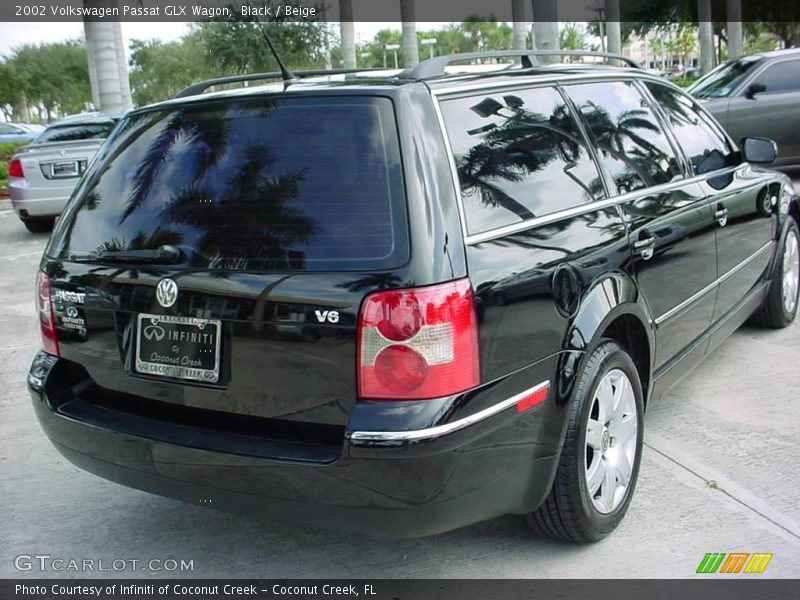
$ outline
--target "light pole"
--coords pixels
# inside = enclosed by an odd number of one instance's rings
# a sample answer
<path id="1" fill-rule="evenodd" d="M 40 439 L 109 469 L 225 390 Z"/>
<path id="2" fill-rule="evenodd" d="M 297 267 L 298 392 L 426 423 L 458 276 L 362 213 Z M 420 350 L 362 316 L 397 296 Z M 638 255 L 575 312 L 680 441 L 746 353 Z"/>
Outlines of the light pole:
<path id="1" fill-rule="evenodd" d="M 420 41 L 421 45 L 429 47 L 429 58 L 433 58 L 434 54 L 434 48 L 433 50 L 434 45 L 438 42 L 438 38 L 428 38 Z"/>
<path id="2" fill-rule="evenodd" d="M 399 68 L 397 50 L 399 50 L 400 46 L 399 44 L 384 44 L 384 67 L 386 67 L 386 54 L 385 56 L 386 51 L 394 51 L 394 65 L 395 69 Z"/>

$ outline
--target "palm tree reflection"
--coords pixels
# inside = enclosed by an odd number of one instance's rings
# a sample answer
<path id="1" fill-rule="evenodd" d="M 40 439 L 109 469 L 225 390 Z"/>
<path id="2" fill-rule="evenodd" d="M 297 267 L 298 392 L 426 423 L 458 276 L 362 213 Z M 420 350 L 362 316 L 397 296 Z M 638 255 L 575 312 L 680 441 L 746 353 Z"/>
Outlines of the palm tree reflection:
<path id="1" fill-rule="evenodd" d="M 470 130 L 467 134 L 480 136 L 480 142 L 474 145 L 464 154 L 456 159 L 462 194 L 466 197 L 478 196 L 482 205 L 488 207 L 502 207 L 524 220 L 533 218 L 537 215 L 523 202 L 512 197 L 506 190 L 506 183 L 515 183 L 523 181 L 555 160 L 564 163 L 563 171 L 581 186 L 589 200 L 593 195 L 592 186 L 600 186 L 599 178 L 588 185 L 568 173 L 582 159 L 585 145 L 575 130 L 571 116 L 563 103 L 556 106 L 551 115 L 545 115 L 524 108 L 524 100 L 518 96 L 507 95 L 503 97 L 504 104 L 489 96 L 470 108 L 473 112 L 486 119 L 503 119 L 501 124 L 492 123 Z"/>
<path id="2" fill-rule="evenodd" d="M 513 198 L 509 192 L 510 184 L 521 183 L 556 160 L 562 164 L 562 172 L 583 190 L 585 202 L 604 196 L 603 182 L 599 176 L 587 182 L 572 173 L 580 161 L 587 160 L 586 142 L 576 128 L 572 114 L 565 102 L 557 103 L 548 115 L 525 108 L 525 99 L 515 95 L 505 95 L 502 103 L 494 97 L 487 97 L 471 107 L 472 112 L 490 121 L 467 132 L 481 140 L 456 159 L 462 194 L 466 198 L 477 197 L 483 207 L 504 208 L 523 220 L 537 217 L 525 198 Z M 586 101 L 578 108 L 601 153 L 622 164 L 613 175 L 620 192 L 629 191 L 668 181 L 677 164 L 653 139 L 660 131 L 646 108 L 634 108 L 621 112 L 614 121 L 607 110 L 592 101 Z"/>
<path id="3" fill-rule="evenodd" d="M 154 127 L 152 120 L 161 121 L 160 130 L 150 145 L 143 159 L 134 174 L 135 185 L 120 220 L 120 224 L 130 217 L 148 196 L 168 157 L 182 144 L 191 149 L 191 169 L 196 182 L 224 156 L 228 147 L 230 117 L 267 117 L 277 109 L 277 101 L 265 101 L 256 105 L 229 107 L 225 115 L 220 115 L 217 109 L 211 108 L 205 114 L 198 108 L 189 107 L 169 112 L 146 114 L 149 127 Z"/>
<path id="4" fill-rule="evenodd" d="M 241 270 L 250 268 L 267 269 L 274 268 L 300 270 L 305 268 L 305 253 L 296 247 L 307 245 L 317 230 L 314 219 L 292 205 L 300 196 L 299 184 L 307 178 L 307 168 L 274 172 L 275 159 L 271 148 L 252 144 L 246 150 L 240 167 L 229 177 L 222 190 L 212 195 L 208 188 L 194 184 L 183 190 L 169 200 L 162 214 L 168 221 L 198 231 L 199 237 L 191 243 L 200 254 L 208 259 L 210 268 Z"/>

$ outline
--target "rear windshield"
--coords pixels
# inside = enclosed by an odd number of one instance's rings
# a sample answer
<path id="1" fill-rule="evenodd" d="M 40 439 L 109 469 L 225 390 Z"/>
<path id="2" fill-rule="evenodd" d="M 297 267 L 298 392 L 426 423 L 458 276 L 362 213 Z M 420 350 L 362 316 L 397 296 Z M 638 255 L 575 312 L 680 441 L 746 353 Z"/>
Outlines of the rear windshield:
<path id="1" fill-rule="evenodd" d="M 317 97 L 313 98 L 279 98 L 189 105 L 167 111 L 152 111 L 128 116 L 103 149 L 101 156 L 84 179 L 53 238 L 48 255 L 60 259 L 101 251 L 153 249 L 167 243 L 181 247 L 188 267 L 230 270 L 303 270 L 372 269 L 396 267 L 406 262 L 408 250 L 405 202 L 397 129 L 390 99 L 370 97 Z"/>
<path id="2" fill-rule="evenodd" d="M 38 144 L 43 143 L 84 140 L 89 139 L 105 139 L 113 129 L 115 123 L 109 122 L 107 123 L 80 124 L 57 126 L 48 128 L 37 137 L 34 143 Z"/>

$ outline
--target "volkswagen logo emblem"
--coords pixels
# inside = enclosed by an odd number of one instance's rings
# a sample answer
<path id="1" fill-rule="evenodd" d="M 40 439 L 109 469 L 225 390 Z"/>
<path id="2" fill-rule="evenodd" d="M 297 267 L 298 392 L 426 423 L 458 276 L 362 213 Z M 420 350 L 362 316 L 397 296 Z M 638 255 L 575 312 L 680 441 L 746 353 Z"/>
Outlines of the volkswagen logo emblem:
<path id="1" fill-rule="evenodd" d="M 165 308 L 173 306 L 177 300 L 178 290 L 177 284 L 173 279 L 165 278 L 158 283 L 156 290 L 156 297 L 160 305 Z"/>

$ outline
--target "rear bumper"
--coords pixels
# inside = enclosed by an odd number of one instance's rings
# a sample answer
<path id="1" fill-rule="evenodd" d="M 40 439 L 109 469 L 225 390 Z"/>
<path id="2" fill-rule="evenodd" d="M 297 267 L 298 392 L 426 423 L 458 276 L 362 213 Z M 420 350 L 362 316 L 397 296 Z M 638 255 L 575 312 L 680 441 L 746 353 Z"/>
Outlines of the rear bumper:
<path id="1" fill-rule="evenodd" d="M 78 391 L 50 391 L 47 378 L 59 360 L 40 353 L 34 361 L 28 381 L 35 411 L 43 429 L 57 449 L 76 466 L 123 485 L 199 505 L 307 525 L 397 537 L 417 537 L 434 534 L 509 513 L 522 513 L 535 509 L 550 491 L 557 455 L 535 437 L 540 431 L 553 429 L 552 414 L 544 405 L 518 416 L 513 409 L 426 439 L 413 445 L 375 446 L 344 438 L 338 456 L 328 462 L 269 458 L 191 447 L 133 434 L 123 414 L 113 415 L 103 421 L 92 418 L 91 409 L 75 410 L 81 403 Z M 520 435 L 528 439 L 528 444 L 520 444 Z"/>
<path id="2" fill-rule="evenodd" d="M 54 187 L 29 187 L 27 180 L 14 178 L 9 181 L 9 194 L 11 198 L 13 207 L 18 217 L 23 220 L 29 217 L 44 217 L 60 215 L 69 199 L 78 180 L 68 180 L 66 185 Z"/>

